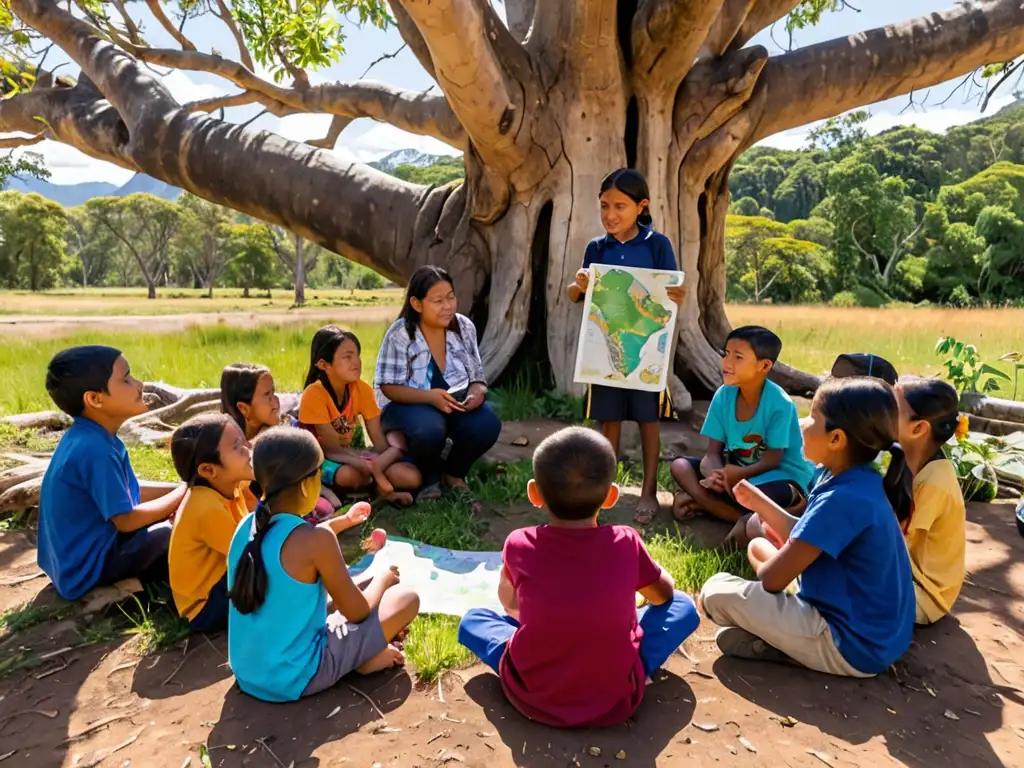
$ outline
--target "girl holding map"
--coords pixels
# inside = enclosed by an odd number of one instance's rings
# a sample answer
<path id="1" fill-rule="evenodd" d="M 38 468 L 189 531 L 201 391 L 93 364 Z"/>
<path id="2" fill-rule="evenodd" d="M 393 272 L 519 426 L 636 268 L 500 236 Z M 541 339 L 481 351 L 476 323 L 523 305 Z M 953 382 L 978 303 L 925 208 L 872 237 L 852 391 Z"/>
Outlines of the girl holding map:
<path id="1" fill-rule="evenodd" d="M 649 190 L 645 178 L 635 169 L 623 168 L 608 175 L 602 183 L 599 195 L 601 218 L 606 234 L 591 241 L 587 246 L 582 267 L 577 273 L 574 282 L 567 287 L 568 298 L 575 304 L 583 299 L 589 286 L 590 268 L 594 264 L 674 271 L 678 268 L 670 240 L 653 229 L 649 208 Z M 657 472 L 660 455 L 660 419 L 668 410 L 667 394 L 592 385 L 589 390 L 587 415 L 601 423 L 602 432 L 618 455 L 622 421 L 635 421 L 640 427 L 644 475 L 642 491 L 635 519 L 638 524 L 647 525 L 659 509 L 657 498 Z M 680 285 L 666 288 L 667 297 L 678 305 L 683 301 L 685 287 Z"/>

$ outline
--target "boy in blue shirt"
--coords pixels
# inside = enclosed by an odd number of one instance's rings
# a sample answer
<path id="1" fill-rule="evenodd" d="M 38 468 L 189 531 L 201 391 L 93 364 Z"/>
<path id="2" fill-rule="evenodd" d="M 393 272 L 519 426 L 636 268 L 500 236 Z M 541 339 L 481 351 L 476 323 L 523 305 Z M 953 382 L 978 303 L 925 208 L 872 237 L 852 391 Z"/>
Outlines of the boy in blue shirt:
<path id="1" fill-rule="evenodd" d="M 60 596 L 75 601 L 96 586 L 108 585 L 129 577 L 166 581 L 171 524 L 168 520 L 184 498 L 185 488 L 152 487 L 141 490 L 123 442 L 115 435 L 122 424 L 130 418 L 146 412 L 142 382 L 132 377 L 128 363 L 118 349 L 102 346 L 80 346 L 59 352 L 49 363 L 45 386 L 56 405 L 75 420 L 56 449 L 42 483 L 39 512 L 38 565 L 51 579 Z"/>
<path id="2" fill-rule="evenodd" d="M 782 343 L 777 335 L 760 326 L 745 326 L 732 331 L 728 337 L 722 367 L 724 385 L 715 393 L 701 433 L 709 438 L 708 452 L 703 459 L 683 458 L 672 463 L 672 474 L 683 489 L 677 494 L 673 511 L 677 520 L 688 520 L 703 510 L 729 522 L 737 523 L 731 538 L 745 530 L 745 511 L 732 497 L 733 487 L 742 480 L 748 480 L 777 505 L 793 514 L 802 513 L 814 467 L 803 457 L 803 443 L 796 407 L 787 394 L 776 384 L 767 378 L 781 351 Z"/>

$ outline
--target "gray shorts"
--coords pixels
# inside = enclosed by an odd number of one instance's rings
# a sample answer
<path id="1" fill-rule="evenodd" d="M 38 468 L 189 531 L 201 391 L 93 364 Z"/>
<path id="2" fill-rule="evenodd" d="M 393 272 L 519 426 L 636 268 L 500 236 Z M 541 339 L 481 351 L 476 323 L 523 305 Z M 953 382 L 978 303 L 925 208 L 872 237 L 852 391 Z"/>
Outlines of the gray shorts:
<path id="1" fill-rule="evenodd" d="M 304 690 L 302 696 L 313 695 L 332 687 L 345 676 L 386 649 L 388 644 L 376 609 L 362 622 L 357 624 L 348 622 L 342 614 L 336 611 L 327 617 L 326 628 L 326 643 L 316 672 Z"/>

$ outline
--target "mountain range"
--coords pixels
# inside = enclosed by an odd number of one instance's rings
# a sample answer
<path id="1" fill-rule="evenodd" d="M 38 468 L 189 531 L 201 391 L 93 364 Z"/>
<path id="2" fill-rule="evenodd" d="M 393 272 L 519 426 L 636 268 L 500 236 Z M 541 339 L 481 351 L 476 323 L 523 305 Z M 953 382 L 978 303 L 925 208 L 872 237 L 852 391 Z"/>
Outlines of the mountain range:
<path id="1" fill-rule="evenodd" d="M 119 186 L 106 182 L 85 182 L 74 184 L 57 184 L 33 178 L 11 178 L 4 189 L 30 193 L 35 192 L 68 208 L 79 206 L 95 197 L 121 197 L 136 193 L 147 193 L 169 200 L 175 200 L 182 194 L 182 190 L 145 174 L 137 173 L 126 184 Z M 383 158 L 368 164 L 375 168 L 388 173 L 393 172 L 398 166 L 407 165 L 418 167 L 427 167 L 436 163 L 441 156 L 422 153 L 414 149 L 403 149 L 391 153 Z"/>
<path id="2" fill-rule="evenodd" d="M 147 193 L 169 200 L 175 200 L 182 194 L 182 190 L 144 174 L 138 172 L 128 182 L 121 186 L 105 182 L 86 182 L 68 185 L 56 184 L 43 180 L 31 178 L 11 178 L 4 189 L 26 193 L 37 193 L 67 208 L 76 207 L 95 197 L 122 197 L 137 193 Z"/>

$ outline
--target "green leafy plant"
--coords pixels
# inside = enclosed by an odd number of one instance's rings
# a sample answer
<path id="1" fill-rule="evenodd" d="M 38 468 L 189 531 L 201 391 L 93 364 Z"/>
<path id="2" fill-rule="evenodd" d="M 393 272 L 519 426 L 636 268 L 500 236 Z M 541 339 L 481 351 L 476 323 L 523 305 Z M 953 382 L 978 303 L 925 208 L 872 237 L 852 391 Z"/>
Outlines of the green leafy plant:
<path id="1" fill-rule="evenodd" d="M 959 393 L 975 393 L 986 394 L 1000 389 L 999 380 L 1010 381 L 1010 377 L 1002 371 L 982 361 L 977 349 L 974 345 L 964 343 L 950 336 L 940 338 L 935 349 L 937 355 L 949 355 L 943 364 L 946 369 L 946 377 Z"/>
<path id="2" fill-rule="evenodd" d="M 957 475 L 965 501 L 991 502 L 996 496 L 999 488 L 998 478 L 995 468 L 995 462 L 999 455 L 998 448 L 986 441 L 976 441 L 966 437 L 946 449 Z"/>
<path id="3" fill-rule="evenodd" d="M 1024 353 L 1018 352 L 1007 352 L 998 359 L 1002 362 L 1006 362 L 1013 363 L 1014 368 L 1013 379 L 1013 391 L 1012 398 L 1015 402 L 1017 400 L 1020 371 L 1024 369 Z"/>

